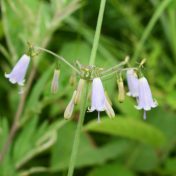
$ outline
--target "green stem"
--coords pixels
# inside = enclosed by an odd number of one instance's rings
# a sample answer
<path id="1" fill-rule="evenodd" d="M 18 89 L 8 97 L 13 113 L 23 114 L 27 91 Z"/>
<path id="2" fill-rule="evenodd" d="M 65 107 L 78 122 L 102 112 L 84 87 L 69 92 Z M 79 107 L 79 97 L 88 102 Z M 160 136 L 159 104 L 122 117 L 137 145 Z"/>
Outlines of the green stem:
<path id="1" fill-rule="evenodd" d="M 118 71 L 119 68 L 127 64 L 129 60 L 129 56 L 126 56 L 124 61 L 123 61 L 117 65 L 114 66 L 108 69 L 101 72 L 101 75 L 104 75 L 110 72 L 114 71 Z"/>
<path id="2" fill-rule="evenodd" d="M 86 110 L 87 106 L 88 93 L 89 87 L 89 83 L 86 83 L 85 88 L 84 95 L 82 98 L 82 105 L 79 119 L 77 127 L 75 134 L 75 137 L 72 149 L 71 157 L 69 165 L 68 173 L 67 176 L 73 176 L 75 166 L 76 158 L 77 156 L 80 139 L 81 131 L 83 124 Z M 101 28 L 102 24 L 104 11 L 105 7 L 106 0 L 101 0 L 101 2 L 99 12 L 96 29 L 94 39 L 93 45 L 89 62 L 90 65 L 94 65 L 95 60 L 98 46 L 100 35 Z"/>
<path id="3" fill-rule="evenodd" d="M 63 62 L 67 65 L 72 69 L 78 73 L 79 75 L 80 73 L 80 71 L 66 60 L 62 57 L 47 49 L 41 47 L 35 46 L 36 49 L 43 51 L 50 54 L 54 56 Z"/>
<path id="4" fill-rule="evenodd" d="M 97 23 L 96 30 L 93 43 L 93 47 L 92 49 L 90 58 L 89 63 L 90 65 L 94 65 L 97 51 L 99 41 L 101 29 L 103 18 L 104 12 L 106 1 L 107 0 L 101 0 L 101 2 L 99 12 L 98 19 Z"/>
<path id="5" fill-rule="evenodd" d="M 80 139 L 81 131 L 83 125 L 84 119 L 85 114 L 87 106 L 87 100 L 88 96 L 89 84 L 87 83 L 86 82 L 84 94 L 82 98 L 82 103 L 81 103 L 82 105 L 80 114 L 79 119 L 77 126 L 76 133 L 75 131 L 75 136 L 72 150 L 71 157 L 69 165 L 69 168 L 67 176 L 72 176 L 74 171 L 75 163 L 77 155 Z"/>
<path id="6" fill-rule="evenodd" d="M 148 24 L 140 40 L 133 56 L 133 62 L 135 62 L 137 58 L 138 58 L 142 48 L 146 40 L 150 34 L 153 28 L 157 21 L 160 17 L 163 12 L 172 0 L 163 0 L 165 1 L 161 1 L 160 5 L 159 5 L 151 19 Z"/>

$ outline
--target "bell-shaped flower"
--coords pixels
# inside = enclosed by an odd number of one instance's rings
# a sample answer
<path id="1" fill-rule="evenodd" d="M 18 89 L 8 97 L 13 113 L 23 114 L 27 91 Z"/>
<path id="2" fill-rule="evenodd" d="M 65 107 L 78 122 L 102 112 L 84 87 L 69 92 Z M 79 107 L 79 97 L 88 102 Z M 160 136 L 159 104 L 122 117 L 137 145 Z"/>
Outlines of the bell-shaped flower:
<path id="1" fill-rule="evenodd" d="M 100 113 L 101 111 L 105 111 L 106 107 L 106 99 L 105 95 L 104 90 L 101 79 L 98 77 L 96 78 L 94 78 L 92 84 L 92 89 L 91 104 L 91 109 L 90 107 L 89 112 L 98 111 L 98 122 L 100 122 Z"/>
<path id="2" fill-rule="evenodd" d="M 60 70 L 56 69 L 55 68 L 54 73 L 51 85 L 51 93 L 55 94 L 56 93 L 57 93 L 59 85 L 59 84 L 58 80 L 59 82 Z"/>
<path id="3" fill-rule="evenodd" d="M 150 87 L 146 78 L 145 77 L 141 77 L 139 80 L 139 91 L 138 102 L 137 100 L 138 104 L 136 107 L 138 110 L 142 109 L 144 110 L 144 119 L 146 119 L 146 113 L 145 111 L 148 111 L 152 109 L 150 108 L 154 108 L 158 105 L 156 100 L 153 100 L 153 99 Z"/>
<path id="4" fill-rule="evenodd" d="M 138 87 L 139 81 L 137 76 L 134 70 L 133 69 L 129 69 L 128 71 L 127 69 L 127 82 L 129 90 L 130 91 L 126 94 L 129 96 L 136 97 L 138 97 Z"/>
<path id="5" fill-rule="evenodd" d="M 75 102 L 74 104 L 76 93 L 78 91 L 75 90 L 70 101 L 65 110 L 64 114 L 64 118 L 66 119 L 70 119 L 72 115 L 74 108 Z"/>
<path id="6" fill-rule="evenodd" d="M 16 64 L 11 72 L 12 73 L 6 74 L 5 73 L 5 77 L 9 79 L 9 81 L 13 84 L 17 83 L 18 85 L 23 86 L 24 84 L 24 80 L 25 82 L 24 78 L 26 74 L 28 66 L 29 66 L 30 61 L 30 57 L 25 54 L 23 55 L 22 56 Z"/>

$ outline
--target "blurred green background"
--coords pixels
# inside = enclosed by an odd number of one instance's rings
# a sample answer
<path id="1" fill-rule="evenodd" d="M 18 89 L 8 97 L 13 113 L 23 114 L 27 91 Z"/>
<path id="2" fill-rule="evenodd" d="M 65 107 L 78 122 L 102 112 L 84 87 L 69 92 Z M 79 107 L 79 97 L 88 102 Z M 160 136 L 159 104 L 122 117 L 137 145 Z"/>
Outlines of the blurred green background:
<path id="1" fill-rule="evenodd" d="M 100 41 L 96 62 L 96 66 L 107 68 L 117 64 L 124 59 L 125 55 L 130 55 L 132 66 L 136 66 L 142 58 L 146 58 L 147 62 L 143 71 L 149 82 L 154 96 L 160 105 L 148 113 L 148 121 L 142 121 L 142 112 L 133 108 L 136 103 L 134 99 L 127 97 L 124 103 L 120 104 L 117 100 L 118 92 L 115 76 L 110 79 L 102 81 L 113 103 L 113 107 L 118 117 L 111 120 L 102 112 L 102 125 L 97 124 L 97 113 L 87 113 L 81 139 L 76 165 L 75 176 L 176 176 L 176 73 L 175 69 L 176 61 L 176 0 L 170 0 L 107 0 Z M 49 49 L 63 56 L 73 64 L 78 60 L 83 64 L 87 64 L 89 59 L 95 30 L 100 0 L 1 0 L 0 29 L 0 100 L 0 150 L 6 140 L 16 112 L 20 98 L 17 86 L 10 84 L 4 76 L 5 72 L 9 73 L 14 64 L 27 49 L 27 42 Z M 44 176 L 66 176 L 80 107 L 76 107 L 71 121 L 63 120 L 64 111 L 76 86 L 68 84 L 72 72 L 68 67 L 61 63 L 61 73 L 59 83 L 59 92 L 55 95 L 50 94 L 50 86 L 55 66 L 54 57 L 41 52 L 34 60 L 34 64 L 31 63 L 26 80 L 33 74 L 32 81 L 20 121 L 20 128 L 16 134 L 0 166 L 0 176 L 27 176 L 31 175 Z"/>

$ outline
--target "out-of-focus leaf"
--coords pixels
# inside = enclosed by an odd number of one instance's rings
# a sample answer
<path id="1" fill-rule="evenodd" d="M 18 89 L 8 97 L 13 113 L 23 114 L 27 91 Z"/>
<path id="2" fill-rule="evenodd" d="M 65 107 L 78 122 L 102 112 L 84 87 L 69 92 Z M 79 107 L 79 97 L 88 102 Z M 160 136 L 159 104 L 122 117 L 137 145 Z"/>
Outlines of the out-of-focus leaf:
<path id="1" fill-rule="evenodd" d="M 133 173 L 133 172 L 126 168 L 121 164 L 117 163 L 112 163 L 114 164 L 110 164 L 104 165 L 100 167 L 95 168 L 86 175 L 88 176 L 133 176 L 137 175 Z"/>
<path id="2" fill-rule="evenodd" d="M 36 132 L 35 130 L 36 130 L 38 119 L 37 117 L 33 117 L 35 118 L 31 118 L 27 125 L 23 129 L 19 135 L 15 143 L 14 148 L 13 155 L 14 161 L 17 161 L 21 159 L 26 153 L 27 152 L 32 148 L 34 147 L 34 144 L 35 142 L 33 137 Z"/>
<path id="3" fill-rule="evenodd" d="M 170 158 L 166 160 L 165 165 L 163 168 L 161 168 L 162 173 L 169 175 L 172 174 L 176 174 L 176 158 Z"/>
<path id="4" fill-rule="evenodd" d="M 81 136 L 80 144 L 76 163 L 76 167 L 90 166 L 91 165 L 97 164 L 101 164 L 110 159 L 116 158 L 116 157 L 121 155 L 122 154 L 130 148 L 130 142 L 124 141 L 122 140 L 115 142 L 110 143 L 102 147 L 98 148 L 95 147 L 89 138 L 86 134 L 82 133 Z M 52 171 L 56 171 L 68 168 L 68 164 L 69 164 L 72 147 L 73 143 L 75 130 L 76 128 L 75 124 L 70 122 L 60 130 L 58 132 L 58 139 L 54 146 L 52 151 L 51 164 L 51 169 Z"/>
<path id="5" fill-rule="evenodd" d="M 149 172 L 157 168 L 157 167 L 159 163 L 159 159 L 157 155 L 157 152 L 151 147 L 147 145 L 137 145 L 131 153 L 129 153 L 129 156 L 127 158 L 127 165 L 131 168 L 136 171 L 143 172 Z"/>
<path id="6" fill-rule="evenodd" d="M 175 114 L 171 112 L 168 112 L 165 108 L 165 111 L 163 108 L 159 107 L 154 110 L 148 113 L 148 121 L 153 125 L 161 130 L 165 135 L 168 141 L 167 144 L 169 147 L 171 143 L 172 145 L 172 142 L 175 142 L 176 138 L 176 121 Z"/>
<path id="7" fill-rule="evenodd" d="M 136 120 L 129 118 L 119 118 L 120 117 L 113 119 L 107 119 L 109 118 L 102 119 L 102 121 L 100 124 L 95 121 L 88 123 L 88 125 L 86 125 L 84 129 L 88 131 L 93 131 L 107 134 L 125 137 L 132 139 L 148 144 L 152 145 L 154 147 L 161 147 L 165 142 L 165 137 L 163 133 L 158 129 L 151 125 L 141 121 Z"/>
<path id="8" fill-rule="evenodd" d="M 41 95 L 42 95 L 44 89 L 54 69 L 54 65 L 51 65 L 39 79 L 35 85 L 35 87 L 34 87 L 27 103 L 27 108 L 31 110 L 35 110 L 36 112 L 36 106 L 39 100 Z"/>
<path id="9" fill-rule="evenodd" d="M 21 132 L 16 141 L 13 152 L 13 159 L 17 168 L 19 168 L 25 164 L 29 161 L 34 157 L 38 155 L 50 147 L 55 143 L 57 136 L 57 130 L 63 126 L 66 122 L 65 120 L 60 120 L 56 121 L 52 124 L 50 126 L 45 123 L 38 126 L 38 117 L 34 117 L 29 120 L 28 124 Z"/>
<path id="10" fill-rule="evenodd" d="M 9 149 L 4 157 L 4 158 L 1 164 L 0 165 L 0 175 L 3 176 L 13 175 L 15 176 L 17 175 L 15 171 L 14 162 L 13 164 L 12 158 L 10 154 L 11 147 L 9 147 Z M 0 153 L 2 149 L 2 148 L 4 145 L 4 144 L 7 140 L 8 135 L 9 131 L 8 126 L 8 122 L 6 118 L 4 117 L 2 118 L 1 116 L 0 121 L 0 140 L 1 138 L 0 143 Z"/>

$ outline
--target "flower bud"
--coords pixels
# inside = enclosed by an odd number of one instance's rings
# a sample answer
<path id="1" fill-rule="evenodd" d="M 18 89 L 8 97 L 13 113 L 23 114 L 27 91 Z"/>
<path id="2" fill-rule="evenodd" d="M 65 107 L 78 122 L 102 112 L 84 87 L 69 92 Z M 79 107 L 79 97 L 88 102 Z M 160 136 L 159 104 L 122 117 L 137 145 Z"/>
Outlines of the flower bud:
<path id="1" fill-rule="evenodd" d="M 55 92 L 56 94 L 58 90 L 59 82 L 58 84 L 60 74 L 60 70 L 56 69 L 55 68 L 54 73 L 51 85 L 51 93 L 55 94 Z"/>
<path id="2" fill-rule="evenodd" d="M 108 98 L 105 94 L 105 110 L 107 114 L 109 117 L 110 118 L 114 118 L 115 117 L 115 113 L 109 101 L 108 100 L 109 96 Z"/>
<path id="3" fill-rule="evenodd" d="M 73 95 L 70 101 L 65 110 L 64 114 L 64 118 L 66 119 L 70 119 L 72 115 L 75 103 L 74 105 L 74 102 L 77 91 L 75 90 L 73 93 Z"/>
<path id="4" fill-rule="evenodd" d="M 107 93 L 107 91 L 105 91 L 105 96 L 109 104 L 112 105 L 112 102 Z"/>
<path id="5" fill-rule="evenodd" d="M 85 81 L 84 79 L 80 79 L 78 85 L 75 98 L 74 103 L 77 104 L 81 101 L 80 100 L 83 88 L 84 87 Z"/>
<path id="6" fill-rule="evenodd" d="M 118 100 L 121 104 L 125 99 L 125 91 L 123 81 L 121 77 L 118 81 L 117 79 L 118 89 Z"/>

